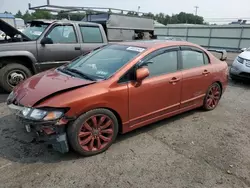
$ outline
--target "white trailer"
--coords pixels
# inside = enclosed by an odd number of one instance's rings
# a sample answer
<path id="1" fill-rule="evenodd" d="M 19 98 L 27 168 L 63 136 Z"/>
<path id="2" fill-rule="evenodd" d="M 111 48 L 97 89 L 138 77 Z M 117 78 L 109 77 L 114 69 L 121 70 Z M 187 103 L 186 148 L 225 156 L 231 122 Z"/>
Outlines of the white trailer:
<path id="1" fill-rule="evenodd" d="M 14 27 L 16 27 L 15 17 L 11 14 L 7 13 L 0 13 L 0 19 L 1 19 Z"/>
<path id="2" fill-rule="evenodd" d="M 86 16 L 82 21 L 93 22 L 94 22 L 102 24 L 103 28 L 104 28 L 107 35 L 109 41 L 116 41 L 133 40 L 137 38 L 144 39 L 150 39 L 150 35 L 153 35 L 154 29 L 154 20 L 149 18 L 143 17 L 126 15 L 118 14 L 102 13 L 104 14 L 91 14 Z"/>

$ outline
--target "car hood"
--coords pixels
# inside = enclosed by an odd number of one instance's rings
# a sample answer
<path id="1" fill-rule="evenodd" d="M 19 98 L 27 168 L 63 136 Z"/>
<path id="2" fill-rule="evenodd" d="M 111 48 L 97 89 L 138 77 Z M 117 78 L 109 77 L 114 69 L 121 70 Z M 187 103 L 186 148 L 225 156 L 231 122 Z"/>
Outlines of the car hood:
<path id="1" fill-rule="evenodd" d="M 15 36 L 15 35 L 19 34 L 24 38 L 27 40 L 31 41 L 31 39 L 27 36 L 25 35 L 17 29 L 12 26 L 6 22 L 0 19 L 0 30 L 2 31 L 7 35 L 11 37 Z"/>
<path id="2" fill-rule="evenodd" d="M 245 51 L 243 52 L 239 55 L 239 57 L 250 60 L 250 51 Z"/>
<path id="3" fill-rule="evenodd" d="M 26 80 L 22 83 L 17 86 L 13 91 L 14 94 L 12 99 L 8 99 L 7 103 L 12 103 L 21 105 L 31 107 L 46 99 L 47 99 L 51 96 L 81 87 L 94 83 L 96 82 L 77 78 L 69 76 L 59 72 L 55 69 L 56 70 L 50 70 L 36 75 Z"/>

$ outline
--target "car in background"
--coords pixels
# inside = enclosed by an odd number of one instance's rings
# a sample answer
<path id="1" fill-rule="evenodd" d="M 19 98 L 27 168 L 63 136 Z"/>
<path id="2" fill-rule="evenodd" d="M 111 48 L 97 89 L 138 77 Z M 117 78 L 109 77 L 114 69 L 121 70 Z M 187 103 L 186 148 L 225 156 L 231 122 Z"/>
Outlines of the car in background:
<path id="1" fill-rule="evenodd" d="M 245 48 L 235 59 L 230 69 L 230 75 L 231 79 L 236 80 L 250 80 L 250 48 Z"/>
<path id="2" fill-rule="evenodd" d="M 185 41 L 185 40 L 179 37 L 171 37 L 161 36 L 157 36 L 157 39 L 163 40 L 167 40 L 178 41 Z"/>
<path id="3" fill-rule="evenodd" d="M 108 44 L 79 57 L 69 63 L 53 69 L 40 73 L 29 78 L 13 89 L 7 100 L 7 104 L 25 126 L 27 132 L 31 132 L 52 144 L 54 149 L 64 153 L 69 151 L 69 145 L 76 151 L 85 156 L 95 155 L 107 150 L 116 139 L 118 132 L 125 133 L 149 124 L 189 110 L 201 107 L 208 111 L 216 108 L 227 85 L 228 79 L 228 67 L 223 53 L 219 60 L 208 51 L 198 45 L 181 41 L 150 40 L 148 41 L 127 42 Z"/>

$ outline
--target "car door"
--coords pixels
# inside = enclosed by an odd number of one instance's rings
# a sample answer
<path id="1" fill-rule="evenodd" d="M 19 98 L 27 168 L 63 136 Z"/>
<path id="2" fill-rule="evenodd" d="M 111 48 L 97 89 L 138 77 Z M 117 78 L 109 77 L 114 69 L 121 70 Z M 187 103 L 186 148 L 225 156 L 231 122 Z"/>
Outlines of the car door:
<path id="1" fill-rule="evenodd" d="M 60 66 L 60 65 L 72 60 L 73 59 L 80 55 L 81 55 L 81 47 L 79 41 L 78 43 L 76 32 L 73 25 L 72 24 L 69 24 L 65 25 L 56 25 L 50 29 L 46 35 L 44 36 L 51 39 L 53 43 L 51 44 L 47 44 L 43 45 L 39 43 L 38 46 L 38 57 L 40 68 L 41 70 L 45 70 L 53 67 Z"/>
<path id="2" fill-rule="evenodd" d="M 178 69 L 178 48 L 174 48 L 170 49 L 164 49 L 158 50 L 152 53 L 142 60 L 142 62 L 152 62 L 147 65 L 150 73 L 149 77 L 143 80 L 143 82 L 138 86 L 133 82 L 128 82 L 129 98 L 129 112 L 130 124 L 135 127 L 139 127 L 145 122 L 164 115 L 171 112 L 179 109 L 180 105 L 180 100 L 182 77 L 182 73 Z"/>
<path id="3" fill-rule="evenodd" d="M 80 32 L 82 37 L 81 48 L 82 53 L 84 53 L 88 52 L 105 44 L 104 41 L 102 33 L 99 26 L 97 25 L 87 25 L 79 24 L 79 26 Z"/>
<path id="4" fill-rule="evenodd" d="M 184 46 L 185 47 L 181 47 L 181 57 L 182 79 L 183 77 L 182 83 L 181 106 L 181 108 L 184 108 L 202 104 L 205 95 L 209 87 L 212 83 L 212 76 L 213 68 L 206 53 L 202 50 L 201 49 L 192 47 Z"/>

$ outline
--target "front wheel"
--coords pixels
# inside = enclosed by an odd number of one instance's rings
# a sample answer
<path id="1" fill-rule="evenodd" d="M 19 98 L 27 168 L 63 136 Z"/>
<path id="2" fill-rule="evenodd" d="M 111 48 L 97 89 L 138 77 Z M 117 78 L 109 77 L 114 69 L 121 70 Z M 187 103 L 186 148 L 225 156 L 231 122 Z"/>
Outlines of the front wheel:
<path id="1" fill-rule="evenodd" d="M 116 117 L 110 110 L 104 109 L 96 109 L 85 113 L 78 118 L 73 124 L 69 126 L 67 131 L 70 145 L 74 150 L 84 156 L 90 156 L 98 154 L 103 152 L 109 148 L 115 140 L 117 136 L 118 132 L 118 121 Z"/>
<path id="2" fill-rule="evenodd" d="M 4 66 L 4 67 L 0 69 L 0 85 L 5 91 L 10 92 L 11 92 L 13 88 L 26 79 L 32 75 L 31 71 L 26 67 L 24 65 L 17 63 L 11 63 Z"/>
<path id="3" fill-rule="evenodd" d="M 217 83 L 212 84 L 210 87 L 209 87 L 206 95 L 204 101 L 203 108 L 206 110 L 211 110 L 215 109 L 218 104 L 221 97 L 222 91 L 222 90 L 219 84 Z"/>

